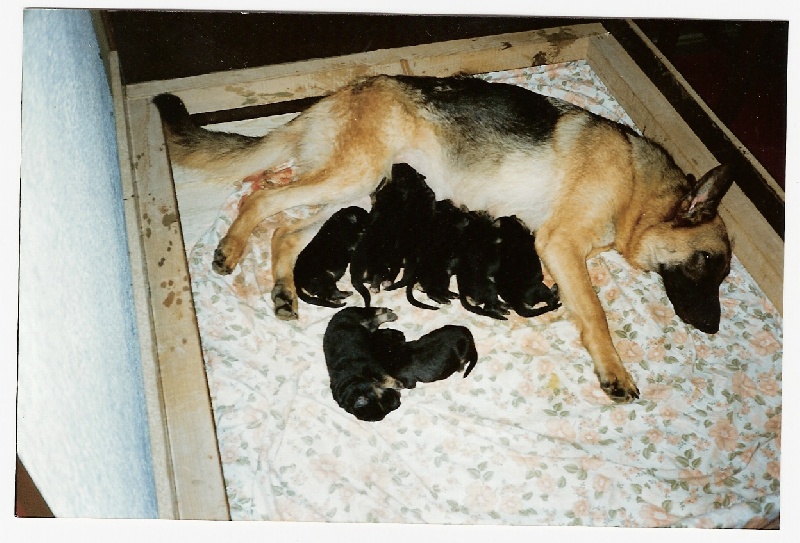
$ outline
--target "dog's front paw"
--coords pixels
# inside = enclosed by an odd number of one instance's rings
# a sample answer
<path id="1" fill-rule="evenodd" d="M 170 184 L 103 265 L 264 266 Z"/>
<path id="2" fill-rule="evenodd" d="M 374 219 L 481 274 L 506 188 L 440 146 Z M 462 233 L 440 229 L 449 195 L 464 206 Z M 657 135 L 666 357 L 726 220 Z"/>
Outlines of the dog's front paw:
<path id="1" fill-rule="evenodd" d="M 639 398 L 639 390 L 629 373 L 624 368 L 620 368 L 621 371 L 616 373 L 612 372 L 608 376 L 604 377 L 598 374 L 598 378 L 602 389 L 614 403 L 630 403 Z"/>
<path id="2" fill-rule="evenodd" d="M 298 317 L 298 309 L 297 298 L 294 292 L 282 282 L 277 282 L 273 288 L 271 295 L 274 305 L 275 316 L 282 320 L 296 320 Z"/>
<path id="3" fill-rule="evenodd" d="M 212 269 L 217 273 L 223 275 L 228 275 L 232 273 L 241 258 L 244 248 L 244 244 L 237 240 L 226 236 L 220 242 L 214 254 L 214 258 L 212 264 Z"/>

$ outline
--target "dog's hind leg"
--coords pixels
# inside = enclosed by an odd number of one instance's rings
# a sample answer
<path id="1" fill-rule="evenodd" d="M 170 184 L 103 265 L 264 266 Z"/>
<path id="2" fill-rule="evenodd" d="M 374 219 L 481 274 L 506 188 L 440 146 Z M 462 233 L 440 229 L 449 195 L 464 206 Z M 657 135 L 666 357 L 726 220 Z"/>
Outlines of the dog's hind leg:
<path id="1" fill-rule="evenodd" d="M 625 368 L 612 342 L 605 313 L 593 288 L 586 264 L 586 258 L 592 247 L 582 247 L 572 232 L 565 234 L 559 231 L 545 233 L 543 230 L 536 238 L 536 249 L 552 276 L 558 284 L 561 301 L 572 314 L 580 332 L 581 340 L 593 359 L 594 369 L 603 390 L 616 403 L 627 403 L 639 398 L 639 391 L 629 373 Z"/>
<path id="2" fill-rule="evenodd" d="M 287 186 L 258 190 L 244 201 L 237 216 L 216 249 L 213 264 L 214 270 L 221 274 L 230 274 L 239 262 L 248 238 L 256 226 L 266 218 L 293 207 L 305 205 L 337 205 L 341 207 L 369 194 L 377 185 L 381 179 L 382 165 L 373 166 L 369 168 L 364 167 L 349 169 L 343 166 L 336 169 L 340 173 L 320 172 L 305 174 Z"/>

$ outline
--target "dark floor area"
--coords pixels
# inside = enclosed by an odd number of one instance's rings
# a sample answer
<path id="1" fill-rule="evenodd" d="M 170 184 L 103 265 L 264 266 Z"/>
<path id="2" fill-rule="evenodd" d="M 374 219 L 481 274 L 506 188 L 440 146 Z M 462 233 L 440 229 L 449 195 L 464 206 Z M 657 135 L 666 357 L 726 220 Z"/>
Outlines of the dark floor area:
<path id="1" fill-rule="evenodd" d="M 365 52 L 372 50 L 392 48 L 511 32 L 518 32 L 594 21 L 586 19 L 519 17 L 479 17 L 355 14 L 332 14 L 133 11 L 108 11 L 115 45 L 120 54 L 126 83 L 163 79 Z"/>
<path id="2" fill-rule="evenodd" d="M 110 30 L 112 44 L 119 52 L 126 83 L 173 78 L 410 45 L 598 21 L 594 19 L 388 15 L 134 11 L 107 11 L 105 21 Z M 788 22 L 673 20 L 648 19 L 636 21 L 710 107 L 764 166 L 780 185 L 784 187 L 786 147 L 786 74 L 788 43 Z"/>
<path id="3" fill-rule="evenodd" d="M 785 186 L 785 167 L 786 155 L 788 22 L 669 20 L 641 20 L 636 22 L 721 120 L 754 155 L 781 187 Z"/>

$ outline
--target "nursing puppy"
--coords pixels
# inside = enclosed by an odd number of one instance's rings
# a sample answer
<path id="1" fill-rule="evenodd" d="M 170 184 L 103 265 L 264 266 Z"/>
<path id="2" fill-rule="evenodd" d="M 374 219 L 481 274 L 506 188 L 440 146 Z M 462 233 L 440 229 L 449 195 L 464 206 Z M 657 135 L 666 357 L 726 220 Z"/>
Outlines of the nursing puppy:
<path id="1" fill-rule="evenodd" d="M 329 307 L 341 307 L 345 304 L 341 301 L 353 292 L 343 291 L 338 288 L 337 283 L 344 274 L 366 223 L 368 211 L 356 206 L 351 206 L 337 212 L 326 222 L 308 245 L 299 253 L 294 269 L 294 277 L 298 296 L 306 303 Z"/>
<path id="2" fill-rule="evenodd" d="M 415 388 L 418 382 L 428 383 L 445 379 L 457 372 L 466 370 L 463 377 L 468 376 L 477 362 L 478 356 L 473 337 L 468 328 L 462 326 L 446 325 L 425 335 L 414 341 L 405 342 L 402 332 L 390 329 L 377 330 L 373 339 L 373 347 L 380 357 L 387 372 L 401 383 L 404 388 Z"/>
<path id="3" fill-rule="evenodd" d="M 543 282 L 542 267 L 533 243 L 533 235 L 516 216 L 496 218 L 495 223 L 499 231 L 500 239 L 500 265 L 496 276 L 498 295 L 521 317 L 531 318 L 559 308 L 557 284 L 551 290 Z M 543 303 L 542 307 L 535 307 Z"/>
<path id="4" fill-rule="evenodd" d="M 359 419 L 366 421 L 380 421 L 390 412 L 398 408 L 400 404 L 400 384 L 385 371 L 383 362 L 373 355 L 372 335 L 382 323 L 397 320 L 397 315 L 387 308 L 371 308 L 349 307 L 338 312 L 331 318 L 323 337 L 323 349 L 330 380 L 330 385 L 333 397 L 339 406 Z"/>
<path id="5" fill-rule="evenodd" d="M 724 223 L 716 209 L 733 180 L 727 168 L 717 166 L 695 181 L 682 172 L 662 147 L 629 129 L 557 99 L 545 97 L 516 86 L 463 77 L 376 76 L 356 82 L 319 101 L 289 123 L 259 139 L 207 131 L 195 126 L 181 100 L 170 94 L 154 98 L 162 116 L 170 160 L 231 184 L 293 159 L 293 183 L 262 190 L 247 199 L 215 252 L 215 270 L 229 274 L 239 263 L 249 235 L 260 221 L 285 209 L 301 205 L 320 205 L 319 217 L 284 226 L 273 235 L 274 300 L 276 315 L 287 320 L 297 318 L 297 299 L 292 271 L 303 241 L 331 213 L 372 193 L 394 163 L 406 162 L 423 176 L 438 199 L 451 199 L 456 205 L 489 212 L 495 217 L 517 215 L 536 235 L 536 251 L 559 287 L 559 293 L 593 361 L 600 386 L 614 402 L 630 402 L 639 397 L 639 391 L 615 349 L 603 309 L 591 283 L 585 259 L 599 252 L 615 248 L 632 266 L 659 273 L 678 317 L 708 334 L 718 331 L 720 320 L 719 286 L 729 272 L 731 246 Z"/>
<path id="6" fill-rule="evenodd" d="M 456 271 L 460 257 L 459 244 L 465 228 L 469 222 L 467 213 L 459 209 L 449 200 L 441 200 L 436 202 L 431 226 L 416 263 L 410 273 L 411 279 L 406 286 L 406 295 L 408 302 L 417 307 L 434 310 L 439 308 L 417 301 L 413 295 L 413 289 L 416 284 L 432 300 L 440 304 L 449 304 L 451 299 L 458 298 L 458 294 L 449 290 L 452 277 Z"/>
<path id="7" fill-rule="evenodd" d="M 464 228 L 459 248 L 459 256 L 456 274 L 459 297 L 464 308 L 474 313 L 505 321 L 508 310 L 499 298 L 497 286 L 497 277 L 500 267 L 500 247 L 501 241 L 500 230 L 487 213 L 470 211 L 468 215 L 468 223 Z"/>
<path id="8" fill-rule="evenodd" d="M 435 204 L 434 194 L 425 182 L 425 178 L 406 164 L 396 164 L 392 166 L 391 177 L 384 180 L 374 194 L 374 202 L 363 234 L 353 253 L 350 268 L 351 280 L 354 287 L 362 296 L 366 307 L 370 306 L 370 292 L 377 292 L 382 288 L 391 287 L 401 269 L 415 261 L 422 235 L 429 227 Z M 400 280 L 397 286 L 405 285 L 405 280 Z M 369 289 L 364 287 L 364 283 L 369 283 Z"/>

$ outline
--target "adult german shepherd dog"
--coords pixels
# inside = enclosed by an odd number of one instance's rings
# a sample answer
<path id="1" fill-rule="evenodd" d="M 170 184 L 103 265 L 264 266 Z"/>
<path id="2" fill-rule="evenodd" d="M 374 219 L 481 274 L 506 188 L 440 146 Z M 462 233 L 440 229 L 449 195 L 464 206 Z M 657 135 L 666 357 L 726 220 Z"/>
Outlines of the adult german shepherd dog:
<path id="1" fill-rule="evenodd" d="M 728 273 L 732 246 L 716 207 L 732 182 L 727 168 L 718 166 L 697 180 L 684 174 L 662 147 L 626 128 L 564 102 L 514 86 L 465 77 L 376 76 L 354 83 L 324 98 L 289 123 L 261 138 L 210 132 L 194 126 L 181 100 L 172 95 L 161 95 L 154 100 L 160 110 L 172 161 L 235 181 L 293 160 L 294 179 L 289 185 L 258 191 L 247 199 L 217 249 L 213 266 L 220 273 L 229 274 L 240 261 L 248 236 L 260 221 L 282 210 L 306 204 L 323 205 L 319 214 L 277 229 L 271 241 L 275 286 L 271 295 L 279 318 L 297 318 L 297 300 L 292 273 L 295 258 L 329 215 L 371 193 L 391 171 L 392 164 L 406 162 L 425 177 L 438 200 L 449 199 L 472 210 L 484 210 L 497 217 L 516 215 L 535 233 L 535 248 L 558 286 L 563 304 L 571 313 L 591 357 L 602 389 L 616 402 L 631 402 L 640 394 L 614 348 L 605 315 L 590 281 L 585 260 L 592 255 L 614 247 L 634 266 L 659 273 L 678 317 L 707 333 L 716 333 L 720 319 L 719 286 Z"/>

